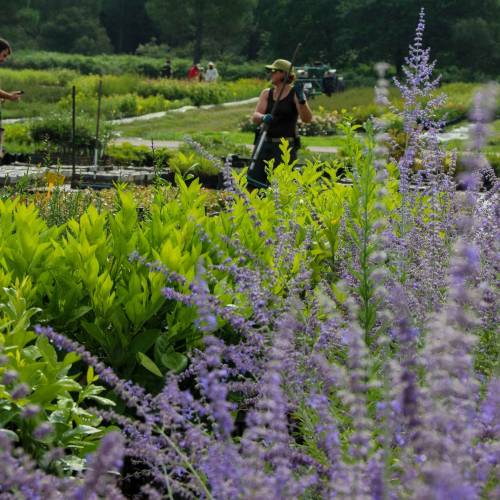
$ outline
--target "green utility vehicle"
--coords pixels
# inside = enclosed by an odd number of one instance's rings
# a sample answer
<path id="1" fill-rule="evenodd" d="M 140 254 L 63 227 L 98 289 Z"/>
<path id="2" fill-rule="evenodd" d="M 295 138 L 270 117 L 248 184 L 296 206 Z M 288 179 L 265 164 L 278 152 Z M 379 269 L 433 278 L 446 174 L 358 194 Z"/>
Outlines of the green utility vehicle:
<path id="1" fill-rule="evenodd" d="M 317 62 L 312 65 L 308 65 L 296 67 L 296 77 L 297 81 L 303 84 L 305 92 L 309 98 L 313 98 L 318 95 L 325 94 L 329 96 L 337 92 L 342 92 L 345 88 L 345 83 L 342 76 L 338 75 L 337 70 L 330 67 L 330 66 L 320 62 Z"/>

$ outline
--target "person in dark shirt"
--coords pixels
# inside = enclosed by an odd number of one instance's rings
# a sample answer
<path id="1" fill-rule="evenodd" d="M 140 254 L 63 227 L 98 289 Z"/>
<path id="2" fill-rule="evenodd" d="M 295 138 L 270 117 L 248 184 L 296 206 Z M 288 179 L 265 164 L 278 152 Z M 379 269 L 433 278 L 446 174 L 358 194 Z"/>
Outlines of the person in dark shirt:
<path id="1" fill-rule="evenodd" d="M 166 59 L 165 63 L 162 69 L 162 76 L 165 78 L 170 79 L 172 76 L 172 68 L 171 61 L 170 59 Z"/>
<path id="2" fill-rule="evenodd" d="M 265 66 L 271 73 L 271 79 L 272 87 L 262 90 L 255 111 L 252 116 L 253 122 L 258 125 L 269 124 L 267 136 L 259 155 L 247 173 L 247 179 L 249 187 L 258 188 L 265 188 L 269 186 L 266 170 L 266 163 L 274 159 L 274 167 L 281 163 L 281 152 L 279 148 L 282 137 L 287 140 L 291 149 L 291 161 L 295 161 L 297 157 L 297 151 L 299 147 L 299 139 L 297 127 L 298 118 L 307 123 L 312 120 L 312 113 L 308 103 L 302 86 L 298 84 L 292 85 L 296 77 L 292 69 L 287 78 L 285 77 L 291 66 L 289 61 L 282 59 L 277 59 L 270 65 Z M 275 102 L 279 97 L 279 101 L 274 114 L 270 114 Z"/>

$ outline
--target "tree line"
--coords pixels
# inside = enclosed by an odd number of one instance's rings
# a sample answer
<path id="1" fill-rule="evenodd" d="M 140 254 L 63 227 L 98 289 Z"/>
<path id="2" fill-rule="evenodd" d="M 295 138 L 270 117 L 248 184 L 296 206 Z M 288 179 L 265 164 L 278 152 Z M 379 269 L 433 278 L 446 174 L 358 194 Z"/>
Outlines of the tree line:
<path id="1" fill-rule="evenodd" d="M 111 53 L 133 53 L 146 47 L 159 46 L 166 53 L 181 57 L 190 57 L 196 63 L 203 57 L 215 58 L 227 57 L 244 60 L 269 59 L 280 57 L 289 58 L 296 44 L 302 42 L 301 62 L 321 59 L 344 67 L 384 60 L 400 67 L 416 25 L 420 8 L 426 8 L 427 23 L 425 44 L 431 46 L 433 55 L 442 67 L 453 66 L 488 75 L 498 75 L 500 71 L 500 0 L 201 0 L 2 0 L 2 15 L 0 19 L 0 36 L 10 39 L 17 49 L 31 49 L 88 54 Z"/>

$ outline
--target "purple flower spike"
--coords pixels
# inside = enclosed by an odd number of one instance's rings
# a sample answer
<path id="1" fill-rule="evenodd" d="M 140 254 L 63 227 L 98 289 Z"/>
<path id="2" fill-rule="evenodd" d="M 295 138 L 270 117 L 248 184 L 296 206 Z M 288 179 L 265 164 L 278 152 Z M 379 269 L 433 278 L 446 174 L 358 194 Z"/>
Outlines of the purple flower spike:
<path id="1" fill-rule="evenodd" d="M 99 448 L 89 461 L 89 467 L 85 475 L 84 483 L 74 491 L 72 498 L 76 500 L 85 500 L 97 497 L 94 495 L 102 495 L 106 498 L 110 498 L 110 494 L 114 489 L 114 498 L 123 498 L 112 486 L 112 473 L 119 472 L 123 464 L 124 448 L 124 440 L 120 433 L 112 432 L 102 438 Z"/>
<path id="2" fill-rule="evenodd" d="M 33 432 L 33 437 L 34 435 L 35 439 L 42 440 L 48 436 L 53 432 L 53 428 L 51 424 L 47 422 L 44 422 L 35 428 Z"/>

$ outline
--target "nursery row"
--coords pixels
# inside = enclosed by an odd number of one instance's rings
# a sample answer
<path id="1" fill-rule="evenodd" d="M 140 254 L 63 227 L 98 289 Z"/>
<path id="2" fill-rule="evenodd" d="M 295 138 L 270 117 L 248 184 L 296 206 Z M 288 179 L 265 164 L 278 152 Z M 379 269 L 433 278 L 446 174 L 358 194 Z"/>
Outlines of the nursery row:
<path id="1" fill-rule="evenodd" d="M 211 83 L 188 82 L 182 80 L 148 79 L 134 74 L 100 76 L 96 75 L 82 76 L 75 72 L 66 70 L 49 71 L 0 69 L 0 74 L 3 88 L 23 89 L 24 93 L 22 101 L 18 103 L 4 103 L 4 118 L 39 116 L 48 112 L 66 112 L 70 117 L 71 103 L 71 89 L 74 85 L 77 90 L 77 110 L 95 116 L 98 105 L 97 96 L 99 81 L 102 81 L 102 97 L 101 108 L 103 117 L 110 119 L 143 114 L 178 108 L 185 105 L 219 104 L 224 102 L 246 99 L 257 96 L 264 84 L 263 80 L 255 79 L 241 79 L 234 81 Z"/>

